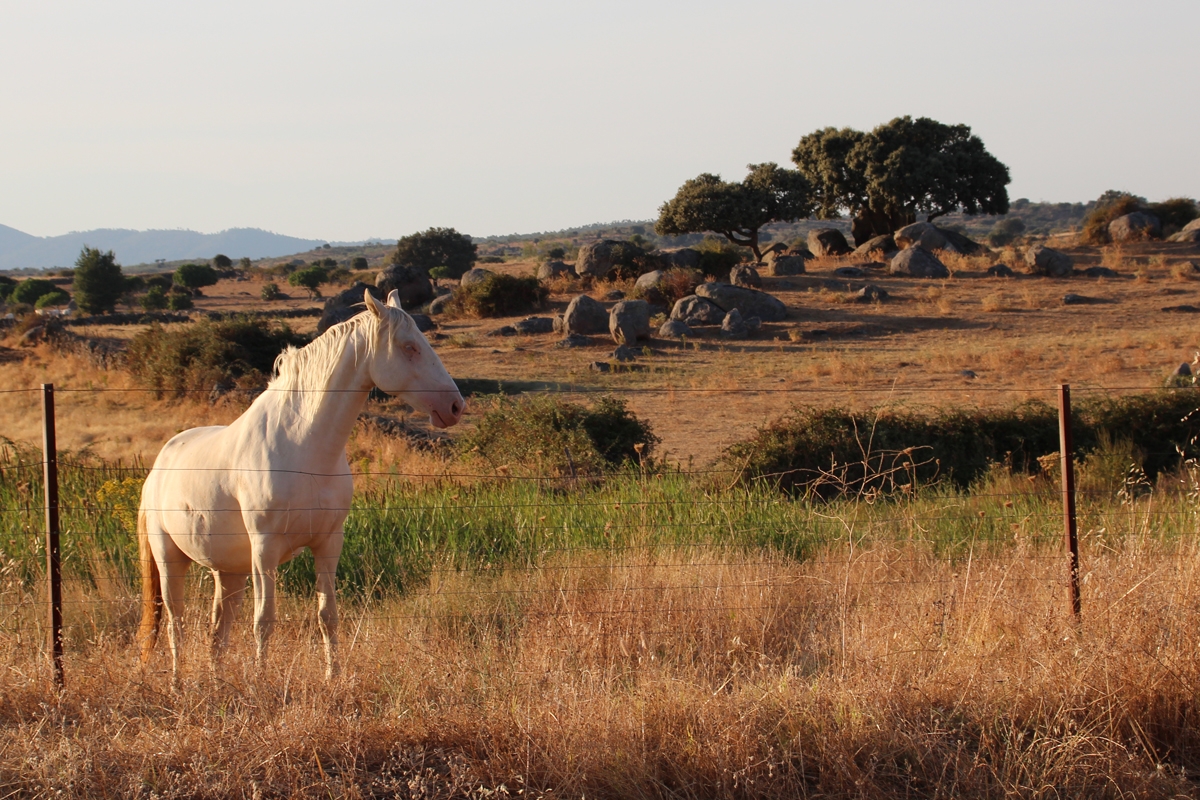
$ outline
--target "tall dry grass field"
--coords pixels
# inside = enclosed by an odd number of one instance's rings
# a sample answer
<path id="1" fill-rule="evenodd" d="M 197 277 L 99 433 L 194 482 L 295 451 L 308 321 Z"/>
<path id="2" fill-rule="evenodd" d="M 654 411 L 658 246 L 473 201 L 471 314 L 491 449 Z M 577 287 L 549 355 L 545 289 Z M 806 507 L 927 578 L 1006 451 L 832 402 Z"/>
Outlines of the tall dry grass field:
<path id="1" fill-rule="evenodd" d="M 211 670 L 204 636 L 209 580 L 196 572 L 189 594 L 183 689 L 172 694 L 165 653 L 141 669 L 130 643 L 137 608 L 119 531 L 112 529 L 74 557 L 108 565 L 83 576 L 69 566 L 67 688 L 57 693 L 49 686 L 37 582 L 21 581 L 23 565 L 5 561 L 0 786 L 17 796 L 276 797 L 476 796 L 735 797 L 1191 796 L 1195 791 L 1200 590 L 1195 499 L 1168 479 L 1154 492 L 1082 501 L 1084 624 L 1069 619 L 1053 486 L 1004 476 L 963 495 L 936 489 L 910 500 L 811 504 L 753 490 L 728 491 L 634 475 L 574 497 L 506 485 L 486 490 L 448 484 L 368 496 L 352 515 L 351 537 L 370 537 L 377 553 L 400 535 L 429 543 L 404 570 L 406 587 L 392 590 L 382 561 L 374 581 L 343 581 L 343 677 L 327 685 L 309 594 L 293 590 L 284 602 L 269 666 L 257 672 L 245 613 L 225 660 Z M 403 507 L 423 504 L 433 515 L 404 529 L 383 530 Z M 496 539 L 501 518 L 523 539 Z"/>

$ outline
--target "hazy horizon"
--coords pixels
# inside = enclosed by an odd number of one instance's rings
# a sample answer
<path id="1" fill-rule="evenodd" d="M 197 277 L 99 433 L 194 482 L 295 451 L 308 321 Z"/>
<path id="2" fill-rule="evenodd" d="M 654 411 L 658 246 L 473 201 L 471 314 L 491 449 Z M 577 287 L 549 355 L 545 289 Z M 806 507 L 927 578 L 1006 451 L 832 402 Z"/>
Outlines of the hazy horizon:
<path id="1" fill-rule="evenodd" d="M 706 171 L 739 180 L 748 162 L 790 163 L 790 151 L 802 135 L 826 126 L 869 128 L 905 114 L 970 125 L 1013 174 L 1010 197 L 1052 202 L 1086 202 L 1111 188 L 1157 198 L 1200 195 L 1200 164 L 1192 143 L 1200 114 L 1183 93 L 1195 69 L 1191 40 L 1200 6 L 1179 1 L 1144 3 L 1134 15 L 1117 2 L 972 4 L 861 2 L 815 7 L 761 0 L 735 6 L 713 3 L 437 4 L 212 3 L 194 7 L 116 0 L 111 3 L 10 4 L 5 11 L 11 40 L 0 56 L 6 125 L 0 132 L 0 223 L 39 237 L 100 228 L 215 231 L 246 227 L 335 241 L 359 241 L 446 225 L 478 237 L 565 229 L 607 220 L 650 219 L 684 180 Z"/>

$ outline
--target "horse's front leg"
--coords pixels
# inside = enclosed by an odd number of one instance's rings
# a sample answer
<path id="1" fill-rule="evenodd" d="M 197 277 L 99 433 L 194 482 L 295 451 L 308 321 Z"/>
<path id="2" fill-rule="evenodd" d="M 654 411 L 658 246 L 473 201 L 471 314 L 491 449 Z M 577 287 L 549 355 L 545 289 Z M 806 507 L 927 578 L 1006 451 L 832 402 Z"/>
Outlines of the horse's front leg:
<path id="1" fill-rule="evenodd" d="M 256 644 L 256 665 L 260 671 L 265 664 L 268 650 L 268 642 L 275 622 L 276 594 L 276 577 L 279 558 L 267 544 L 267 536 L 251 534 L 251 573 L 254 595 L 254 622 L 253 627 Z"/>
<path id="2" fill-rule="evenodd" d="M 314 556 L 319 625 L 323 638 L 326 660 L 326 680 L 331 679 L 339 673 L 337 655 L 338 635 L 337 637 L 338 615 L 336 601 L 336 572 L 344 540 L 344 532 L 340 529 L 321 537 L 310 546 Z"/>

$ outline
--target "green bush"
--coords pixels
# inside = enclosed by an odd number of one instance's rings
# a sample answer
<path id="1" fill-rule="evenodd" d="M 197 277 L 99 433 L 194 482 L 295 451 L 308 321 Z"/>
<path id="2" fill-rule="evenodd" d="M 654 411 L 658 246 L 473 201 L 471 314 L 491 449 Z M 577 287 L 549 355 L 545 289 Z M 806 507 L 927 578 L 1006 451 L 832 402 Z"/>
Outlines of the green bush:
<path id="1" fill-rule="evenodd" d="M 1126 214 L 1147 210 L 1147 203 L 1145 199 L 1125 192 L 1110 190 L 1097 199 L 1095 208 L 1088 214 L 1083 223 L 1082 239 L 1085 243 L 1093 245 L 1103 245 L 1111 241 L 1108 229 L 1109 224 L 1117 218 Z"/>
<path id="2" fill-rule="evenodd" d="M 1026 231 L 1026 227 L 1024 221 L 1018 217 L 1009 217 L 1000 220 L 993 226 L 987 237 L 989 244 L 994 247 L 1002 247 L 1011 243 Z"/>
<path id="3" fill-rule="evenodd" d="M 450 277 L 458 278 L 475 264 L 477 247 L 467 235 L 461 234 L 452 228 L 430 228 L 430 229 L 401 238 L 392 257 L 393 264 L 417 267 L 428 272 L 437 266 L 447 266 L 451 272 Z"/>
<path id="4" fill-rule="evenodd" d="M 446 279 L 454 277 L 453 272 L 448 266 L 436 266 L 429 270 L 429 277 L 433 279 Z"/>
<path id="5" fill-rule="evenodd" d="M 182 265 L 175 271 L 173 279 L 174 283 L 192 290 L 216 284 L 220 277 L 214 268 L 206 264 L 198 264 L 191 263 Z"/>
<path id="6" fill-rule="evenodd" d="M 212 258 L 212 265 L 217 269 L 222 270 L 229 269 L 233 263 L 231 259 L 223 254 L 218 254 Z"/>
<path id="7" fill-rule="evenodd" d="M 11 296 L 17 284 L 15 280 L 7 276 L 0 275 L 0 302 L 7 302 Z"/>
<path id="8" fill-rule="evenodd" d="M 36 309 L 43 309 L 49 307 L 64 305 L 71 301 L 68 293 L 60 289 L 54 290 L 56 291 L 40 296 L 34 304 Z"/>
<path id="9" fill-rule="evenodd" d="M 273 282 L 269 282 L 263 286 L 260 297 L 264 301 L 274 301 L 282 298 L 283 294 L 280 290 L 277 284 Z"/>
<path id="10" fill-rule="evenodd" d="M 141 299 L 141 305 L 144 310 L 148 312 L 159 311 L 168 307 L 168 300 L 167 295 L 160 286 L 154 285 L 149 288 L 146 293 Z"/>
<path id="11" fill-rule="evenodd" d="M 504 263 L 505 259 L 503 257 L 494 255 L 488 255 L 477 258 L 479 263 L 488 264 L 495 264 Z M 430 272 L 432 278 L 432 269 Z"/>
<path id="12" fill-rule="evenodd" d="M 102 252 L 85 246 L 77 259 L 73 277 L 73 286 L 78 307 L 87 314 L 99 314 L 113 311 L 125 290 L 125 281 L 120 265 L 116 263 L 113 251 Z"/>
<path id="13" fill-rule="evenodd" d="M 352 259 L 350 269 L 356 271 L 366 271 L 369 267 L 367 257 L 359 256 Z"/>
<path id="14" fill-rule="evenodd" d="M 1058 451 L 1057 411 L 1042 402 L 1028 402 L 1010 409 L 950 409 L 923 413 L 905 409 L 878 409 L 856 412 L 833 408 L 799 407 L 783 418 L 760 428 L 750 440 L 733 445 L 725 452 L 723 461 L 739 470 L 745 480 L 766 480 L 786 490 L 826 495 L 891 489 L 908 484 L 925 484 L 944 479 L 963 487 L 982 477 L 993 465 L 1000 464 L 1018 472 L 1039 472 L 1038 458 Z M 1077 403 L 1074 416 L 1074 442 L 1081 456 L 1112 442 L 1128 441 L 1145 455 L 1140 466 L 1151 480 L 1186 457 L 1198 456 L 1196 441 L 1200 434 L 1200 393 L 1187 389 L 1124 397 L 1092 399 Z"/>
<path id="15" fill-rule="evenodd" d="M 732 268 L 742 261 L 743 249 L 725 240 L 710 236 L 706 236 L 695 248 L 700 254 L 700 269 L 705 275 L 725 279 Z"/>
<path id="16" fill-rule="evenodd" d="M 321 296 L 318 287 L 329 279 L 325 268 L 318 266 L 312 266 L 295 272 L 288 276 L 288 283 L 292 286 L 305 288 L 309 293 L 311 298 L 317 298 Z"/>
<path id="17" fill-rule="evenodd" d="M 1168 235 L 1181 229 L 1190 222 L 1200 216 L 1200 209 L 1193 198 L 1177 197 L 1162 202 L 1149 204 L 1149 211 L 1159 217 L 1163 227 L 1164 235 Z"/>
<path id="18" fill-rule="evenodd" d="M 181 311 L 188 310 L 194 307 L 194 303 L 190 295 L 172 292 L 167 295 L 167 300 L 168 308 L 173 311 Z"/>
<path id="19" fill-rule="evenodd" d="M 178 329 L 168 330 L 157 324 L 138 334 L 130 341 L 127 362 L 130 372 L 144 385 L 165 394 L 180 395 L 188 391 L 208 391 L 216 382 L 230 382 L 245 386 L 263 386 L 272 372 L 275 359 L 286 346 L 301 346 L 308 341 L 306 337 L 293 333 L 286 324 L 275 327 L 264 321 L 241 318 L 221 321 L 204 320 Z"/>
<path id="20" fill-rule="evenodd" d="M 464 459 L 484 462 L 504 472 L 553 477 L 596 477 L 630 462 L 637 464 L 647 463 L 658 440 L 647 423 L 634 416 L 620 399 L 603 397 L 590 407 L 566 401 L 554 395 L 526 395 L 515 399 L 499 396 L 482 400 L 482 412 L 477 411 L 477 427 L 459 442 L 458 449 Z"/>
<path id="21" fill-rule="evenodd" d="M 27 278 L 13 288 L 10 298 L 12 302 L 26 304 L 33 306 L 42 296 L 61 291 L 56 285 L 48 280 L 43 279 Z"/>
<path id="22" fill-rule="evenodd" d="M 502 274 L 493 274 L 481 282 L 470 286 L 455 288 L 447 309 L 452 313 L 482 318 L 508 316 L 528 313 L 540 308 L 550 293 L 535 277 L 519 277 Z"/>

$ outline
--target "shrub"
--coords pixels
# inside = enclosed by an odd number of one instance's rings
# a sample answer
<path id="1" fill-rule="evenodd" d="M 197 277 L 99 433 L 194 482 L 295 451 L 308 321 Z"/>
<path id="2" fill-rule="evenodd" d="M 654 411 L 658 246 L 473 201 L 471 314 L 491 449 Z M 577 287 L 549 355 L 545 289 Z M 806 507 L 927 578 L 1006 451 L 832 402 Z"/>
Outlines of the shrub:
<path id="1" fill-rule="evenodd" d="M 490 264 L 495 264 L 504 263 L 505 259 L 503 257 L 494 255 L 481 256 L 477 259 L 479 263 Z M 433 276 L 432 269 L 429 275 Z"/>
<path id="2" fill-rule="evenodd" d="M 1190 222 L 1200 216 L 1200 209 L 1194 199 L 1182 197 L 1168 199 L 1159 203 L 1150 204 L 1149 211 L 1159 217 L 1163 227 L 1164 234 L 1168 235 L 1182 228 Z"/>
<path id="3" fill-rule="evenodd" d="M 11 296 L 17 284 L 15 280 L 7 276 L 0 275 L 0 302 L 7 302 Z"/>
<path id="4" fill-rule="evenodd" d="M 479 459 L 506 471 L 554 477 L 595 477 L 630 462 L 645 464 L 658 440 L 647 423 L 634 416 L 620 399 L 603 397 L 590 407 L 566 401 L 554 395 L 527 395 L 519 398 L 494 397 L 485 400 L 474 431 L 463 437 L 458 446 L 460 454 L 468 460 Z"/>
<path id="5" fill-rule="evenodd" d="M 519 277 L 502 274 L 493 274 L 480 283 L 465 287 L 461 286 L 454 290 L 448 309 L 453 313 L 482 318 L 517 315 L 531 312 L 541 307 L 550 292 L 534 277 Z"/>
<path id="6" fill-rule="evenodd" d="M 189 263 L 182 265 L 175 271 L 173 279 L 176 284 L 192 290 L 216 284 L 219 278 L 217 272 L 210 265 Z"/>
<path id="7" fill-rule="evenodd" d="M 743 249 L 725 240 L 710 236 L 706 236 L 696 247 L 700 254 L 700 269 L 705 275 L 721 278 L 726 277 L 731 269 L 742 261 Z"/>
<path id="8" fill-rule="evenodd" d="M 130 340 L 127 363 L 130 372 L 145 385 L 166 394 L 180 395 L 188 391 L 208 391 L 216 382 L 230 382 L 245 386 L 263 386 L 271 373 L 276 356 L 288 345 L 301 346 L 308 340 L 284 325 L 273 327 L 268 322 L 243 318 L 220 321 L 204 320 L 170 332 L 156 323 Z"/>
<path id="9" fill-rule="evenodd" d="M 406 236 L 398 241 L 397 248 L 392 258 L 393 264 L 417 267 L 427 272 L 437 266 L 446 266 L 451 272 L 450 277 L 458 278 L 475 264 L 477 246 L 472 242 L 470 237 L 459 233 L 454 228 L 431 228 L 425 231 Z"/>
<path id="10" fill-rule="evenodd" d="M 64 305 L 71 301 L 68 293 L 60 289 L 54 290 L 56 291 L 40 296 L 34 304 L 36 309 L 43 309 L 48 307 Z"/>
<path id="11" fill-rule="evenodd" d="M 289 285 L 305 288 L 309 293 L 311 299 L 321 297 L 318 286 L 328 281 L 328 274 L 324 268 L 317 266 L 313 266 L 292 273 L 288 277 Z"/>
<path id="12" fill-rule="evenodd" d="M 438 266 L 429 270 L 429 276 L 433 279 L 446 279 L 454 277 L 450 268 L 445 266 Z"/>
<path id="13" fill-rule="evenodd" d="M 263 286 L 260 297 L 264 301 L 274 301 L 282 298 L 283 294 L 280 290 L 277 284 L 273 282 L 269 282 Z"/>
<path id="14" fill-rule="evenodd" d="M 1082 233 L 1082 239 L 1086 244 L 1103 245 L 1111 241 L 1108 231 L 1109 223 L 1117 218 L 1126 214 L 1147 210 L 1146 199 L 1124 192 L 1108 190 L 1096 201 L 1096 207 L 1085 217 Z"/>
<path id="15" fill-rule="evenodd" d="M 239 267 L 244 270 L 248 270 L 252 268 L 252 260 L 248 257 L 242 257 L 239 261 Z"/>
<path id="16" fill-rule="evenodd" d="M 159 274 L 146 279 L 145 283 L 147 288 L 159 287 L 164 292 L 171 290 L 174 285 L 172 274 Z"/>
<path id="17" fill-rule="evenodd" d="M 841 493 L 893 489 L 908 483 L 924 484 L 943 479 L 964 487 L 982 477 L 996 463 L 1019 472 L 1038 472 L 1038 459 L 1058 450 L 1057 412 L 1046 403 L 1028 402 L 1009 409 L 976 410 L 958 409 L 921 413 L 904 409 L 876 409 L 858 413 L 835 408 L 796 407 L 789 416 L 760 428 L 750 440 L 731 446 L 723 459 L 741 471 L 743 479 L 768 481 L 787 491 L 811 492 L 823 496 Z M 1106 398 L 1078 403 L 1074 417 L 1074 437 L 1077 450 L 1083 456 L 1109 442 L 1127 440 L 1146 454 L 1140 466 L 1151 479 L 1183 459 L 1197 456 L 1195 441 L 1200 434 L 1200 393 L 1186 389 L 1119 398 Z"/>
<path id="18" fill-rule="evenodd" d="M 114 254 L 111 250 L 105 253 L 84 246 L 76 262 L 73 284 L 76 302 L 81 310 L 89 314 L 112 312 L 125 290 L 125 281 L 120 265 L 116 263 Z"/>
<path id="19" fill-rule="evenodd" d="M 188 310 L 194 307 L 194 303 L 190 295 L 172 292 L 167 295 L 167 300 L 168 308 L 173 311 L 181 311 Z"/>
<path id="20" fill-rule="evenodd" d="M 218 254 L 212 258 L 212 266 L 219 270 L 224 270 L 232 267 L 232 260 L 228 257 L 222 254 Z"/>
<path id="21" fill-rule="evenodd" d="M 166 294 L 160 286 L 154 285 L 149 288 L 146 293 L 141 299 L 141 305 L 144 310 L 148 312 L 158 311 L 164 309 L 168 306 L 168 299 Z"/>
<path id="22" fill-rule="evenodd" d="M 642 274 L 660 268 L 662 263 L 660 258 L 644 249 L 635 242 L 616 242 L 610 252 L 614 264 L 613 277 L 619 280 L 625 280 L 634 279 Z"/>
<path id="23" fill-rule="evenodd" d="M 14 287 L 10 296 L 11 301 L 16 303 L 27 304 L 31 306 L 35 305 L 38 299 L 45 295 L 60 291 L 58 287 L 49 280 L 30 278 L 21 282 Z"/>
<path id="24" fill-rule="evenodd" d="M 350 268 L 355 271 L 366 271 L 369 267 L 368 258 L 361 256 L 352 259 Z"/>
<path id="25" fill-rule="evenodd" d="M 549 248 L 546 255 L 548 260 L 563 260 L 566 256 L 566 252 L 564 248 L 560 246 Z"/>
<path id="26" fill-rule="evenodd" d="M 994 247 L 1002 247 L 1011 243 L 1027 230 L 1024 221 L 1018 217 L 1009 217 L 1000 220 L 993 226 L 987 237 L 989 244 Z"/>

